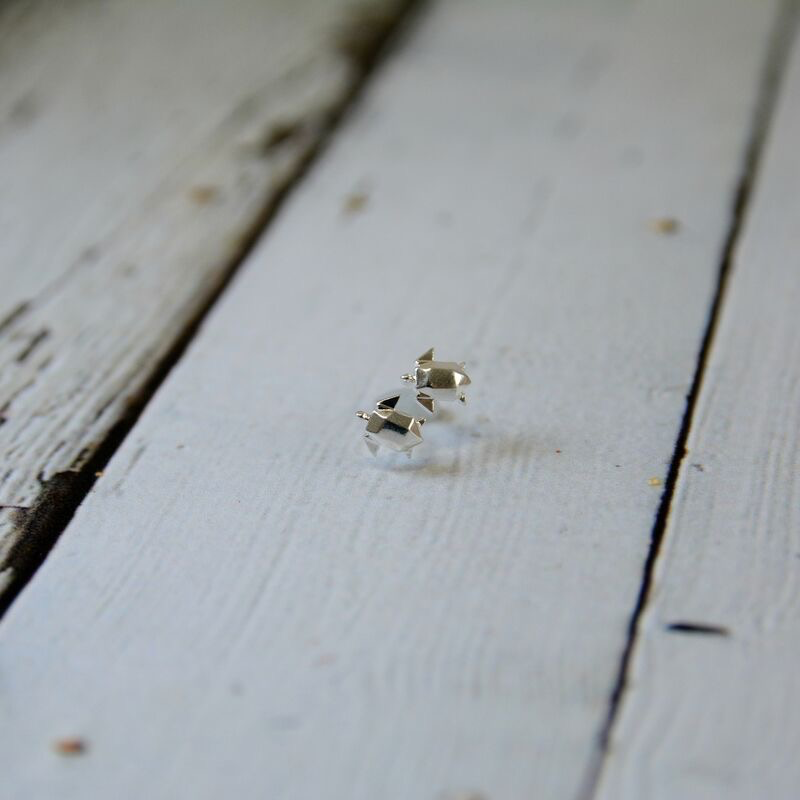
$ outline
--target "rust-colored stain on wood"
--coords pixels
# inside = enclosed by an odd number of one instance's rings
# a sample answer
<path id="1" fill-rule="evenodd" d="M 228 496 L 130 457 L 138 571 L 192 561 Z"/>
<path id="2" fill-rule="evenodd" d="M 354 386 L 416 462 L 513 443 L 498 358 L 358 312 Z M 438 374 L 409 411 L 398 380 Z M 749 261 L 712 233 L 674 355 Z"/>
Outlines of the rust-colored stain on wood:
<path id="1" fill-rule="evenodd" d="M 348 214 L 356 214 L 362 211 L 366 208 L 369 198 L 368 194 L 363 191 L 354 191 L 345 198 L 343 205 L 343 210 Z"/>
<path id="2" fill-rule="evenodd" d="M 53 747 L 57 754 L 68 756 L 72 756 L 84 754 L 87 749 L 87 744 L 84 739 L 77 737 L 66 737 L 57 740 L 53 743 Z"/>
<path id="3" fill-rule="evenodd" d="M 189 193 L 190 198 L 196 205 L 207 205 L 215 201 L 219 195 L 219 191 L 217 187 L 209 185 L 199 185 L 192 188 Z"/>
<path id="4" fill-rule="evenodd" d="M 655 232 L 664 235 L 671 235 L 677 233 L 680 227 L 680 223 L 675 217 L 664 217 L 655 219 L 650 222 L 650 227 Z"/>

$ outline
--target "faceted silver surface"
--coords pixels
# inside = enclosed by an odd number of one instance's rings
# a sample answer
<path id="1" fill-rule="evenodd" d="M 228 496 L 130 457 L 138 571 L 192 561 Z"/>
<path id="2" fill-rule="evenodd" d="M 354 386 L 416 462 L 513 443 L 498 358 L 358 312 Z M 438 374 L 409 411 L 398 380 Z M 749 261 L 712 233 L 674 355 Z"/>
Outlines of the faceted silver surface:
<path id="1" fill-rule="evenodd" d="M 389 407 L 380 407 L 368 415 L 365 437 L 366 444 L 372 455 L 376 455 L 378 446 L 384 447 L 394 451 L 406 453 L 410 456 L 410 450 L 422 442 L 422 436 L 421 427 L 424 421 Z"/>
<path id="2" fill-rule="evenodd" d="M 413 417 L 426 419 L 430 417 L 433 412 L 428 403 L 420 403 L 417 392 L 413 387 L 401 387 L 384 392 L 377 397 L 376 402 L 376 407 L 380 408 L 382 407 L 391 408 Z"/>
<path id="3" fill-rule="evenodd" d="M 403 377 L 407 380 L 413 380 L 417 390 L 417 400 L 432 411 L 435 409 L 435 403 L 439 401 L 456 401 L 467 402 L 464 387 L 470 385 L 471 381 L 465 370 L 465 362 L 452 362 L 436 361 L 434 357 L 434 350 L 432 347 L 417 359 L 414 373 Z"/>

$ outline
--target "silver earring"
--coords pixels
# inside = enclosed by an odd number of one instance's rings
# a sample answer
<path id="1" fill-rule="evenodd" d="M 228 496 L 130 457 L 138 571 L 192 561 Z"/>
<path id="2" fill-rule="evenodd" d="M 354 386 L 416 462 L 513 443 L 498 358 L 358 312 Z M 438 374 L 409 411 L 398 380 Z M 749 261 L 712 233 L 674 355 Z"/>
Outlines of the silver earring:
<path id="1" fill-rule="evenodd" d="M 472 383 L 465 370 L 465 362 L 450 362 L 436 361 L 434 357 L 434 349 L 430 348 L 416 360 L 414 372 L 401 376 L 404 381 L 415 382 L 417 393 L 417 401 L 429 411 L 434 412 L 436 403 L 442 401 L 451 401 L 458 400 L 462 403 L 466 403 L 466 395 L 462 389 Z"/>
<path id="2" fill-rule="evenodd" d="M 400 399 L 400 394 L 380 400 L 372 413 L 361 411 L 356 412 L 356 416 L 366 421 L 365 443 L 373 456 L 377 455 L 379 446 L 403 453 L 410 459 L 412 449 L 423 442 L 421 429 L 425 422 L 425 418 L 412 416 L 400 411 L 395 408 Z"/>

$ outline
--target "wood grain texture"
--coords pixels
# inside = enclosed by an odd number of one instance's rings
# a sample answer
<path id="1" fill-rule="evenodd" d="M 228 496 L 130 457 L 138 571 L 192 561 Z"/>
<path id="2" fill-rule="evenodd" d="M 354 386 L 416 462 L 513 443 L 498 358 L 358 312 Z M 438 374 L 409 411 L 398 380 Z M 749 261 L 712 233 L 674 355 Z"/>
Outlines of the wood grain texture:
<path id="1" fill-rule="evenodd" d="M 632 676 L 601 797 L 699 800 L 707 798 L 794 800 L 800 790 L 800 673 L 800 437 L 800 227 L 800 164 L 796 156 L 800 132 L 800 48 L 795 47 L 762 170 L 734 262 L 730 285 L 682 468 L 651 601 L 643 620 Z"/>
<path id="2" fill-rule="evenodd" d="M 774 11 L 773 4 L 706 0 L 690 4 L 591 2 L 569 4 L 453 0 L 436 5 L 385 69 L 325 155 L 293 196 L 96 485 L 46 563 L 0 624 L 0 756 L 8 785 L 33 800 L 40 798 L 312 798 L 570 798 L 576 795 L 604 718 L 660 495 L 650 479 L 663 475 L 672 453 L 713 288 Z M 352 416 L 433 344 L 442 357 L 467 360 L 473 380 L 470 404 L 425 427 L 425 449 L 411 464 L 372 462 L 360 442 L 363 423 Z M 59 737 L 84 737 L 86 754 L 66 760 L 49 747 Z M 649 221 L 669 214 L 682 222 L 674 236 L 654 232 Z"/>
<path id="3" fill-rule="evenodd" d="M 274 198 L 296 173 L 360 77 L 359 59 L 400 13 L 402 0 L 371 0 L 355 10 L 348 0 L 196 2 L 119 0 L 61 4 L 16 1 L 0 10 L 0 280 L 0 506 L 31 507 L 44 498 L 53 479 L 79 471 L 135 400 L 163 357 L 225 279 Z M 0 508 L 0 572 L 13 546 L 36 547 L 36 541 L 19 542 L 27 522 L 16 508 Z"/>

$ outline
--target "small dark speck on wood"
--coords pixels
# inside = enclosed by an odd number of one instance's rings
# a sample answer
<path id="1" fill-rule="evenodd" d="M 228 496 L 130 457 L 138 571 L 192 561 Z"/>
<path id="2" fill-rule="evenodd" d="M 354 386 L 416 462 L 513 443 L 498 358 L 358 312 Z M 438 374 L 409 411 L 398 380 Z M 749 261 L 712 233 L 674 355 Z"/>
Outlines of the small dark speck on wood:
<path id="1" fill-rule="evenodd" d="M 0 319 L 0 334 L 1 334 L 8 330 L 30 309 L 30 302 L 22 302 L 15 307 L 4 317 Z"/>
<path id="2" fill-rule="evenodd" d="M 302 122 L 298 121 L 282 121 L 272 125 L 264 138 L 260 148 L 262 155 L 268 155 L 285 145 L 297 139 L 302 135 L 304 130 Z"/>
<path id="3" fill-rule="evenodd" d="M 219 191 L 217 187 L 208 185 L 201 185 L 193 187 L 190 191 L 190 199 L 197 205 L 203 206 L 214 202 L 219 197 Z"/>
<path id="4" fill-rule="evenodd" d="M 712 624 L 683 621 L 677 621 L 666 625 L 666 629 L 671 632 L 689 634 L 700 635 L 721 636 L 725 637 L 730 635 L 730 631 L 726 627 Z"/>
<path id="5" fill-rule="evenodd" d="M 15 359 L 17 363 L 23 363 L 29 358 L 42 342 L 43 342 L 49 337 L 50 333 L 49 329 L 45 328 L 36 333 L 30 340 L 23 350 L 17 355 Z"/>
<path id="6" fill-rule="evenodd" d="M 88 264 L 97 261 L 101 254 L 100 246 L 95 245 L 88 245 L 81 253 L 78 260 L 82 264 Z"/>
<path id="7" fill-rule="evenodd" d="M 87 744 L 85 740 L 77 737 L 68 737 L 56 740 L 53 744 L 54 749 L 58 754 L 66 756 L 72 756 L 84 754 L 87 749 Z"/>
<path id="8" fill-rule="evenodd" d="M 369 198 L 366 192 L 362 191 L 356 191 L 349 194 L 345 199 L 343 206 L 343 210 L 348 214 L 356 214 L 362 211 L 366 208 Z"/>
<path id="9" fill-rule="evenodd" d="M 651 221 L 650 225 L 654 232 L 665 235 L 670 235 L 678 232 L 680 225 L 679 221 L 672 217 L 663 217 Z"/>

